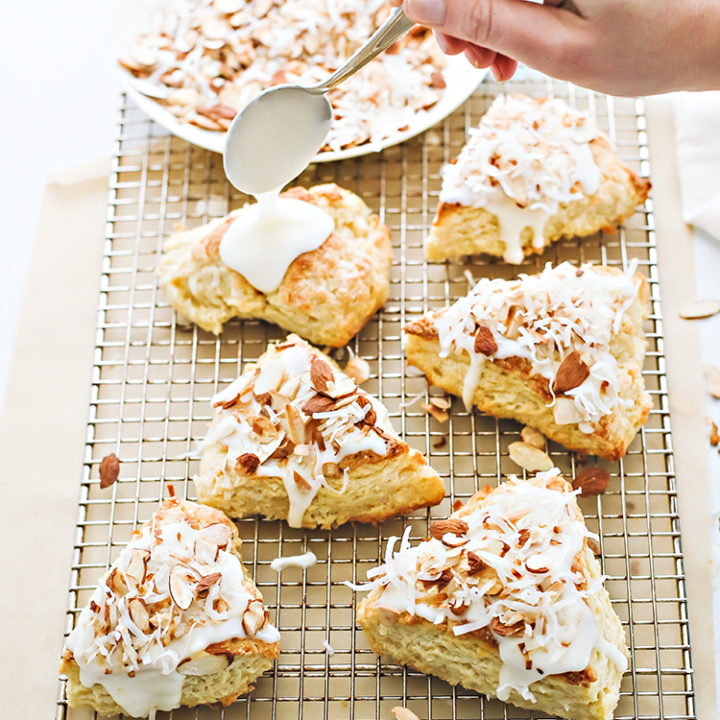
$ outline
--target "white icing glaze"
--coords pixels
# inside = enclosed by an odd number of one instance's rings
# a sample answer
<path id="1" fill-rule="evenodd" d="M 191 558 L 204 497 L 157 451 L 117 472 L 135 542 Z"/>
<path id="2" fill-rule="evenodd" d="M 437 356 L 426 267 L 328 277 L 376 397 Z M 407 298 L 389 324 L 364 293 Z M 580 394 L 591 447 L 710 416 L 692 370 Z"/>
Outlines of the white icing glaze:
<path id="1" fill-rule="evenodd" d="M 317 557 L 313 552 L 308 551 L 302 554 L 293 556 L 279 557 L 273 559 L 270 565 L 271 569 L 279 573 L 289 567 L 297 567 L 302 569 L 306 569 L 316 564 L 317 562 Z"/>
<path id="2" fill-rule="evenodd" d="M 304 514 L 322 486 L 332 489 L 326 477 L 331 470 L 338 480 L 344 475 L 342 486 L 334 492 L 344 492 L 348 472 L 340 473 L 339 465 L 344 458 L 366 451 L 384 458 L 388 451 L 387 438 L 393 431 L 384 405 L 357 387 L 354 380 L 330 365 L 313 349 L 298 338 L 292 336 L 256 366 L 250 366 L 241 377 L 213 398 L 216 414 L 203 445 L 218 444 L 225 450 L 225 466 L 230 469 L 235 468 L 241 456 L 251 454 L 259 461 L 252 471 L 255 475 L 282 478 L 289 500 L 288 525 L 301 528 Z M 324 391 L 320 391 L 312 379 L 311 367 L 314 362 L 320 362 L 332 377 Z M 306 403 L 319 400 L 327 405 L 328 409 L 311 410 Z M 215 481 L 230 490 L 231 480 L 221 473 Z"/>
<path id="3" fill-rule="evenodd" d="M 523 95 L 499 96 L 481 120 L 478 127 L 470 130 L 470 136 L 457 159 L 443 168 L 443 184 L 440 196 L 441 202 L 472 207 L 483 207 L 498 217 L 501 238 L 505 246 L 504 260 L 517 264 L 523 260 L 522 233 L 527 226 L 532 230 L 532 245 L 538 249 L 544 246 L 543 233 L 547 219 L 562 205 L 596 193 L 601 179 L 601 173 L 594 160 L 589 143 L 600 135 L 600 131 L 594 126 L 586 115 L 571 108 L 561 100 L 538 101 Z"/>
<path id="4" fill-rule="evenodd" d="M 396 551 L 397 538 L 389 538 L 384 564 L 368 572 L 369 583 L 352 587 L 357 590 L 382 589 L 376 605 L 402 613 L 406 612 L 434 623 L 448 623 L 456 636 L 487 628 L 496 642 L 502 663 L 496 695 L 505 700 L 512 689 L 534 703 L 531 685 L 547 675 L 583 671 L 590 664 L 594 650 L 604 654 L 623 671 L 628 667 L 624 652 L 604 637 L 587 603 L 602 587 L 603 577 L 588 581 L 576 562 L 588 538 L 596 537 L 587 530 L 575 501 L 575 493 L 560 477 L 556 468 L 525 482 L 512 476 L 469 513 L 460 515 L 468 529 L 456 536 L 450 533 L 410 546 L 408 526 Z M 469 552 L 482 562 L 480 572 L 469 572 Z M 434 584 L 443 578 L 448 581 L 440 587 Z"/>
<path id="5" fill-rule="evenodd" d="M 278 197 L 279 190 L 258 195 L 258 203 L 244 208 L 227 228 L 221 240 L 219 250 L 221 260 L 230 268 L 240 273 L 254 287 L 264 293 L 270 293 L 280 285 L 290 264 L 301 254 L 314 250 L 322 245 L 334 229 L 334 222 L 328 214 L 312 204 L 295 199 Z"/>
<path id="6" fill-rule="evenodd" d="M 226 549 L 231 533 L 219 524 L 198 531 L 182 520 L 159 525 L 145 525 L 122 552 L 98 586 L 66 641 L 66 648 L 71 651 L 79 667 L 81 683 L 88 688 L 99 683 L 128 714 L 135 717 L 146 716 L 158 710 L 170 710 L 179 707 L 184 676 L 177 668 L 183 661 L 201 656 L 209 644 L 247 636 L 243 622 L 248 605 L 261 602 L 248 590 L 248 582 L 239 558 Z M 187 577 L 190 596 L 178 605 L 171 592 L 171 577 L 175 572 Z M 267 642 L 279 641 L 279 631 L 265 620 L 252 637 Z M 142 629 L 134 620 L 138 618 L 131 609 L 139 601 L 148 612 L 148 626 Z M 215 573 L 220 575 L 204 596 L 196 590 L 197 580 Z M 213 532 L 218 527 L 220 532 L 219 544 Z"/>
<path id="7" fill-rule="evenodd" d="M 466 352 L 470 358 L 470 368 L 464 378 L 463 397 L 466 407 L 470 408 L 484 362 L 494 359 L 521 358 L 529 361 L 533 373 L 546 379 L 551 389 L 556 373 L 563 360 L 573 351 L 579 352 L 591 372 L 581 385 L 552 400 L 557 424 L 579 423 L 582 432 L 591 433 L 598 421 L 619 406 L 628 406 L 632 401 L 623 397 L 626 381 L 610 349 L 611 337 L 621 331 L 624 314 L 636 298 L 640 280 L 634 277 L 636 264 L 632 263 L 626 273 L 620 275 L 597 272 L 588 263 L 579 269 L 565 262 L 554 268 L 548 264 L 540 274 L 529 276 L 522 273 L 516 281 L 482 278 L 467 295 L 433 317 L 433 323 L 438 333 L 441 357 Z M 489 327 L 498 350 L 489 355 L 474 351 L 475 336 L 479 326 Z"/>

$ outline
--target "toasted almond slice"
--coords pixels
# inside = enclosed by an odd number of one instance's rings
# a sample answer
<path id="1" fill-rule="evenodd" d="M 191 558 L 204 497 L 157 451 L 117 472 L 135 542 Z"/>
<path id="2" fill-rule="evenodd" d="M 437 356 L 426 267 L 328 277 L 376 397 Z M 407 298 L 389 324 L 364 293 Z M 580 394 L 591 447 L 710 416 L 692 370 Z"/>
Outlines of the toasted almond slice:
<path id="1" fill-rule="evenodd" d="M 146 633 L 150 630 L 149 615 L 144 602 L 141 598 L 133 598 L 128 605 L 128 611 L 133 622 L 141 632 Z"/>
<path id="2" fill-rule="evenodd" d="M 449 518 L 445 520 L 439 520 L 432 523 L 430 527 L 430 533 L 433 538 L 443 541 L 444 536 L 449 533 L 456 536 L 465 535 L 468 530 L 468 526 L 466 522 L 458 518 Z"/>
<path id="3" fill-rule="evenodd" d="M 407 708 L 402 706 L 392 707 L 391 711 L 395 716 L 396 720 L 419 720 L 418 716 L 413 712 Z"/>
<path id="4" fill-rule="evenodd" d="M 352 357 L 347 363 L 344 370 L 345 374 L 350 377 L 359 385 L 366 381 L 370 376 L 370 366 L 368 362 L 363 359 L 356 357 Z"/>
<path id="5" fill-rule="evenodd" d="M 334 381 L 328 382 L 327 394 L 333 398 L 340 398 L 355 393 L 357 390 L 357 385 L 353 378 L 346 375 L 335 377 Z"/>
<path id="6" fill-rule="evenodd" d="M 145 579 L 147 564 L 150 558 L 151 553 L 147 550 L 143 549 L 136 549 L 131 552 L 125 571 L 125 574 L 130 576 L 136 580 L 138 584 L 142 584 Z"/>
<path id="7" fill-rule="evenodd" d="M 139 66 L 143 68 L 149 68 L 155 65 L 157 61 L 157 56 L 152 48 L 142 45 L 135 45 L 131 50 L 131 56 L 133 61 Z"/>
<path id="8" fill-rule="evenodd" d="M 229 661 L 226 655 L 214 655 L 203 653 L 193 659 L 188 658 L 179 664 L 177 669 L 180 674 L 187 676 L 205 676 L 221 672 L 227 669 Z"/>
<path id="9" fill-rule="evenodd" d="M 713 364 L 707 363 L 704 366 L 709 392 L 715 398 L 720 398 L 720 369 Z"/>
<path id="10" fill-rule="evenodd" d="M 546 471 L 553 468 L 554 464 L 550 457 L 544 452 L 538 448 L 525 442 L 514 442 L 509 445 L 508 449 L 511 460 L 527 471 Z"/>
<path id="11" fill-rule="evenodd" d="M 575 351 L 566 356 L 563 360 L 557 370 L 554 383 L 554 391 L 558 393 L 564 393 L 581 385 L 590 376 L 590 369 L 581 356 L 579 352 Z"/>
<path id="12" fill-rule="evenodd" d="M 610 474 L 605 468 L 598 466 L 583 468 L 572 482 L 573 488 L 577 490 L 579 487 L 581 497 L 586 497 L 601 494 L 607 489 L 610 479 Z"/>
<path id="13" fill-rule="evenodd" d="M 544 451 L 546 444 L 546 439 L 544 435 L 537 430 L 529 426 L 524 426 L 521 431 L 521 435 L 522 441 L 539 449 Z"/>
<path id="14" fill-rule="evenodd" d="M 99 468 L 100 486 L 103 490 L 116 482 L 119 476 L 119 469 L 120 467 L 119 460 L 114 453 L 110 453 L 102 459 Z"/>
<path id="15" fill-rule="evenodd" d="M 262 602 L 258 600 L 252 600 L 249 604 L 243 616 L 242 624 L 247 636 L 252 637 L 263 627 L 267 619 L 265 609 Z"/>
<path id="16" fill-rule="evenodd" d="M 199 531 L 198 536 L 202 537 L 205 540 L 221 548 L 226 547 L 233 537 L 232 529 L 224 523 L 212 523 Z"/>
<path id="17" fill-rule="evenodd" d="M 423 403 L 422 402 L 421 406 L 424 410 L 434 417 L 438 422 L 443 423 L 449 421 L 449 415 L 447 411 L 441 409 L 433 404 Z"/>
<path id="18" fill-rule="evenodd" d="M 528 571 L 535 574 L 544 574 L 549 572 L 551 568 L 551 562 L 548 557 L 541 555 L 534 555 L 525 560 L 525 566 Z"/>
<path id="19" fill-rule="evenodd" d="M 325 393 L 328 388 L 328 384 L 334 380 L 334 374 L 330 365 L 324 360 L 319 357 L 313 357 L 311 362 L 310 373 L 311 383 L 315 390 L 321 393 Z"/>
<path id="20" fill-rule="evenodd" d="M 578 423 L 583 419 L 574 402 L 571 398 L 563 397 L 557 397 L 553 411 L 555 423 L 559 425 Z"/>
<path id="21" fill-rule="evenodd" d="M 287 418 L 289 429 L 290 439 L 297 445 L 301 444 L 305 442 L 305 424 L 299 411 L 292 404 L 287 404 L 285 407 L 285 413 Z"/>
<path id="22" fill-rule="evenodd" d="M 679 312 L 679 316 L 684 319 L 703 319 L 714 315 L 720 312 L 720 300 L 716 299 L 700 299 L 683 304 L 680 308 Z"/>
<path id="23" fill-rule="evenodd" d="M 181 565 L 177 565 L 170 571 L 169 585 L 170 595 L 173 602 L 180 610 L 187 610 L 190 606 L 195 596 L 195 587 L 197 583 L 189 574 L 187 568 Z"/>
<path id="24" fill-rule="evenodd" d="M 451 406 L 452 403 L 450 399 L 446 397 L 439 397 L 435 396 L 430 398 L 430 403 L 435 406 L 442 410 L 448 410 Z"/>

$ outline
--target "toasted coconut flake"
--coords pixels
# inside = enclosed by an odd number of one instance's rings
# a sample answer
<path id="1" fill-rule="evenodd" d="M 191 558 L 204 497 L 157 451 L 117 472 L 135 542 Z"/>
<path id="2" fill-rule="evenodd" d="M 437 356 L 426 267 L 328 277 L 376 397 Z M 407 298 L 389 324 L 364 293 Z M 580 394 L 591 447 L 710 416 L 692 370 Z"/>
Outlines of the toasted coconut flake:
<path id="1" fill-rule="evenodd" d="M 304 443 L 305 439 L 305 423 L 299 411 L 291 404 L 287 404 L 285 407 L 285 413 L 287 418 L 289 429 L 290 438 L 296 445 Z"/>
<path id="2" fill-rule="evenodd" d="M 368 362 L 358 357 L 354 357 L 347 361 L 344 372 L 356 382 L 359 386 L 370 377 L 370 366 Z"/>
<path id="3" fill-rule="evenodd" d="M 527 471 L 548 471 L 554 467 L 553 461 L 547 454 L 538 448 L 525 442 L 514 442 L 509 445 L 508 449 L 511 460 Z"/>
<path id="4" fill-rule="evenodd" d="M 683 319 L 703 319 L 714 315 L 720 312 L 720 300 L 716 299 L 701 299 L 683 304 L 679 311 L 679 316 Z"/>
<path id="5" fill-rule="evenodd" d="M 710 442 L 711 446 L 718 446 L 720 443 L 720 435 L 718 432 L 718 428 L 716 423 L 711 420 L 711 427 Z"/>

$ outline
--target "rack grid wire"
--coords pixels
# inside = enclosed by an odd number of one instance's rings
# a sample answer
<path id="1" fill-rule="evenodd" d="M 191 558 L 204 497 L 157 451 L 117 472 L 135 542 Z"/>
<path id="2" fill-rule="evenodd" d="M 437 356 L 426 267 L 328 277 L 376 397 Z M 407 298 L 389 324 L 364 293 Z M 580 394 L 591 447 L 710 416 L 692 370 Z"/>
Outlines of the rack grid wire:
<path id="1" fill-rule="evenodd" d="M 412 523 L 414 539 L 427 536 L 430 521 L 447 516 L 456 500 L 465 501 L 477 488 L 522 470 L 509 459 L 507 445 L 519 438 L 519 424 L 466 411 L 455 398 L 448 423 L 440 424 L 422 410 L 420 402 L 433 393 L 420 373 L 407 366 L 402 349 L 402 327 L 407 320 L 427 310 L 444 306 L 468 292 L 468 275 L 502 277 L 538 271 L 546 261 L 594 261 L 625 268 L 633 258 L 649 280 L 652 310 L 646 326 L 648 346 L 644 377 L 655 408 L 623 460 L 605 464 L 613 479 L 604 495 L 580 500 L 590 529 L 599 534 L 606 585 L 625 630 L 633 661 L 624 679 L 616 718 L 695 718 L 692 662 L 669 415 L 652 198 L 616 233 L 563 241 L 517 268 L 476 258 L 457 263 L 428 264 L 423 257 L 423 236 L 431 223 L 440 187 L 440 167 L 459 152 L 467 133 L 498 94 L 516 92 L 561 98 L 592 115 L 629 166 L 643 176 L 650 176 L 643 100 L 610 98 L 538 76 L 503 84 L 483 83 L 463 106 L 435 128 L 399 146 L 349 161 L 311 166 L 298 180 L 304 185 L 333 181 L 359 194 L 391 228 L 394 255 L 390 299 L 350 344 L 353 352 L 370 363 L 372 375 L 363 387 L 387 404 L 395 427 L 411 446 L 423 451 L 445 482 L 448 494 L 441 505 L 377 525 L 349 524 L 332 531 L 300 530 L 255 518 L 238 521 L 245 563 L 263 594 L 281 634 L 281 654 L 274 669 L 258 680 L 254 691 L 226 708 L 181 709 L 160 718 L 297 718 L 350 719 L 391 718 L 391 707 L 403 704 L 425 719 L 545 717 L 505 705 L 374 656 L 354 619 L 358 597 L 342 581 L 359 581 L 381 559 L 387 539 Z M 135 527 L 149 518 L 172 485 L 176 495 L 194 498 L 195 448 L 210 422 L 210 397 L 237 377 L 244 363 L 258 358 L 269 342 L 284 337 L 282 330 L 257 320 L 231 321 L 219 337 L 180 323 L 158 287 L 154 273 L 164 239 L 179 225 L 191 227 L 227 213 L 247 200 L 224 180 L 221 158 L 168 134 L 122 97 L 114 147 L 88 427 L 65 631 L 69 632 L 98 579 L 121 550 Z M 308 551 L 319 557 L 316 566 L 276 573 L 269 568 L 272 558 Z M 98 470 L 101 459 L 111 451 L 121 459 L 120 479 L 111 488 L 100 489 Z M 588 461 L 550 442 L 549 454 L 569 479 Z M 88 717 L 66 705 L 65 678 L 60 679 L 56 718 Z"/>

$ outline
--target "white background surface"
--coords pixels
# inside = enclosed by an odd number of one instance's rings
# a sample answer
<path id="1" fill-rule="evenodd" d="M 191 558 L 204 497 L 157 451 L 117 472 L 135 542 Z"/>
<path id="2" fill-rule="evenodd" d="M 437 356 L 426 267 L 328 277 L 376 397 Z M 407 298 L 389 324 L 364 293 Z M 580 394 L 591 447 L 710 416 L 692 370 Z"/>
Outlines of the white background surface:
<path id="1" fill-rule="evenodd" d="M 38 0 L 32 3 L 8 3 L 9 20 L 0 50 L 0 64 L 3 69 L 3 111 L 0 115 L 2 190 L 0 197 L 0 250 L 0 406 L 2 401 L 28 258 L 35 233 L 44 187 L 50 175 L 110 154 L 120 84 L 114 65 L 119 41 L 137 21 L 138 0 L 124 0 L 120 14 L 117 2 L 78 0 L 68 3 Z M 720 297 L 720 241 L 696 232 L 696 266 L 699 297 Z M 720 366 L 720 316 L 701 322 L 703 360 Z M 710 450 L 710 480 L 714 519 L 720 515 L 720 454 Z M 720 424 L 720 401 L 708 398 L 704 412 Z M 716 549 L 716 625 L 720 631 L 720 590 L 717 586 L 720 545 Z M 102 237 L 97 237 L 97 245 L 86 248 L 87 252 L 99 253 Z M 52 317 L 52 299 L 48 297 L 48 316 Z"/>

